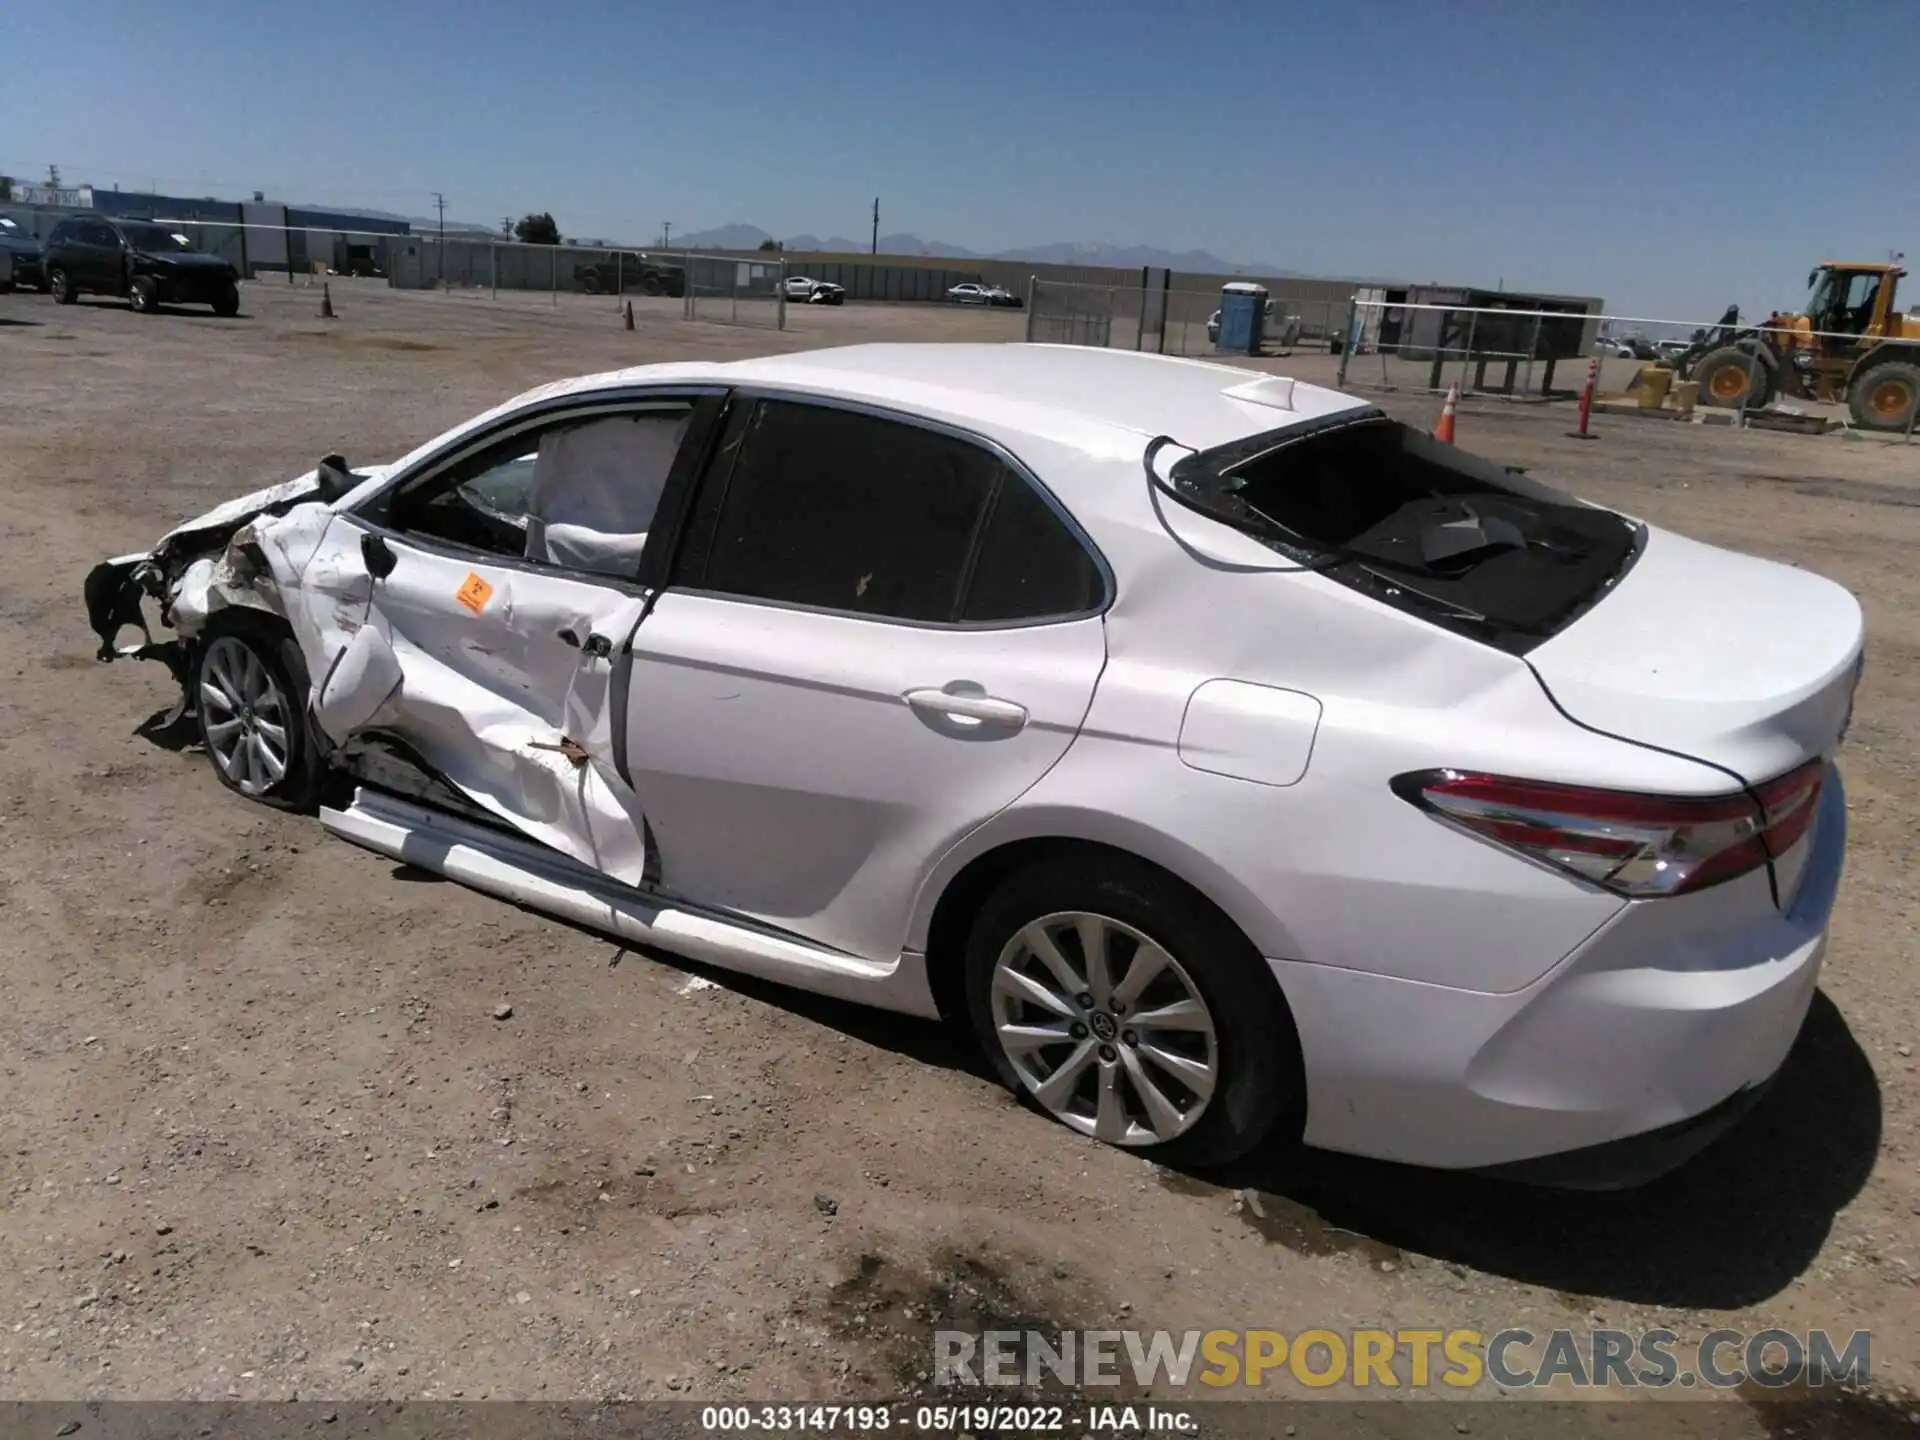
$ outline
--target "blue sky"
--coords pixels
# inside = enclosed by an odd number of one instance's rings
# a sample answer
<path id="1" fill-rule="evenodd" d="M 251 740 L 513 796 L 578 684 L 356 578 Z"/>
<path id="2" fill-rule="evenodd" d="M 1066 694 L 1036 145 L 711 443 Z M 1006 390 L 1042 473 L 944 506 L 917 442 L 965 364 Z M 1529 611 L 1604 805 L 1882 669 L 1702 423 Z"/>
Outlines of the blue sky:
<path id="1" fill-rule="evenodd" d="M 8 80 L 0 95 L 0 172 L 41 181 L 54 161 L 67 182 L 239 197 L 258 187 L 277 197 L 430 214 L 435 190 L 463 220 L 551 209 L 565 232 L 636 240 L 743 220 L 782 234 L 865 235 L 872 197 L 882 197 L 882 227 L 986 250 L 1072 239 L 1194 248 L 1314 273 L 1383 275 L 1603 295 L 1612 311 L 1697 317 L 1796 301 L 1814 260 L 1920 253 L 1920 175 L 1911 110 L 1920 86 L 1920 0 L 1761 1 L 1737 9 L 1636 0 L 1313 4 L 1057 0 L 957 5 L 571 0 L 346 0 L 270 5 L 251 0 L 67 0 L 21 6 L 8 22 Z"/>

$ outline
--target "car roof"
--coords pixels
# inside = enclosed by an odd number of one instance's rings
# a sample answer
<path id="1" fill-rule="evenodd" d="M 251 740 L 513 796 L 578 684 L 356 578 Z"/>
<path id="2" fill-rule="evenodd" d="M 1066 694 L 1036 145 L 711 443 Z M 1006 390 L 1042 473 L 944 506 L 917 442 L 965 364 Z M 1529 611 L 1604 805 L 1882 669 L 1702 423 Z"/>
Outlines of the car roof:
<path id="1" fill-rule="evenodd" d="M 1277 379 L 1263 372 L 1200 361 L 1070 344 L 862 344 L 759 358 L 702 368 L 731 382 L 811 391 L 888 407 L 936 414 L 991 432 L 1023 434 L 1072 442 L 1066 431 L 1092 426 L 1146 439 L 1166 433 L 1183 446 L 1205 448 L 1361 406 L 1366 402 L 1325 388 L 1299 383 L 1260 386 L 1261 399 L 1246 396 L 1249 385 Z"/>

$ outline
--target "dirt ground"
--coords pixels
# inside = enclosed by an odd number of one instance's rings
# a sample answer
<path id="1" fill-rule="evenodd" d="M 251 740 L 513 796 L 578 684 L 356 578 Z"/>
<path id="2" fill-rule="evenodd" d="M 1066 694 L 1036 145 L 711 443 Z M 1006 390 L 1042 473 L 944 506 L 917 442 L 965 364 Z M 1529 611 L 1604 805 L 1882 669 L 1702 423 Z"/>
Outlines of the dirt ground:
<path id="1" fill-rule="evenodd" d="M 1744 1125 L 1677 1175 L 1625 1195 L 1562 1194 L 1316 1154 L 1263 1156 L 1229 1177 L 1173 1175 L 1055 1128 L 1011 1101 L 939 1027 L 837 1005 L 643 955 L 375 857 L 221 791 L 200 755 L 135 733 L 172 698 L 160 666 L 95 664 L 79 587 L 95 559 L 145 548 L 174 522 L 337 451 L 371 463 L 542 380 L 651 360 L 731 357 L 862 339 L 1018 339 L 1020 315 L 912 307 L 795 308 L 787 333 L 683 322 L 676 302 L 643 303 L 628 334 L 610 300 L 410 294 L 336 281 L 337 321 L 319 320 L 317 290 L 248 284 L 240 320 L 0 297 L 0 857 L 0 1398 L 868 1397 L 911 1391 L 929 1364 L 928 1324 L 1022 1318 L 1046 1327 L 1647 1326 L 1873 1330 L 1875 1385 L 1899 1393 L 1920 1384 L 1920 1173 L 1914 809 L 1920 760 L 1920 448 L 1604 418 L 1591 444 L 1565 438 L 1571 408 L 1470 402 L 1460 442 L 1665 526 L 1827 573 L 1862 597 L 1870 658 L 1846 755 L 1853 842 L 1820 999 L 1781 1081 Z M 1302 355 L 1264 368 L 1330 380 L 1335 361 Z M 1401 392 L 1382 402 L 1424 425 L 1435 400 Z"/>

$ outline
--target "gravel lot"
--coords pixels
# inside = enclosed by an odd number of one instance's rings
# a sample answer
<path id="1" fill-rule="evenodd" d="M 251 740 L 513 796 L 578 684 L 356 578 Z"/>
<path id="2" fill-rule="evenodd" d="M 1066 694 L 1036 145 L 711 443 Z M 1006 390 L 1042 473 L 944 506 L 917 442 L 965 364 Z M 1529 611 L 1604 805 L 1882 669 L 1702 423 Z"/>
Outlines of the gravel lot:
<path id="1" fill-rule="evenodd" d="M 928 1363 L 928 1316 L 965 1325 L 993 1315 L 1053 1326 L 1589 1326 L 1874 1328 L 1875 1383 L 1894 1393 L 1920 1385 L 1920 1146 L 1916 1146 L 1915 804 L 1920 782 L 1920 448 L 1597 417 L 1598 442 L 1566 440 L 1571 408 L 1468 403 L 1460 441 L 1590 496 L 1701 537 L 1821 570 L 1862 596 L 1871 657 L 1847 756 L 1854 838 L 1822 994 L 1780 1085 L 1742 1127 L 1678 1175 L 1628 1195 L 1562 1195 L 1319 1155 L 1264 1157 L 1231 1176 L 1176 1176 L 1066 1134 L 1015 1105 L 935 1026 L 851 1009 L 636 953 L 332 841 L 313 821 L 249 807 L 220 789 L 197 753 L 135 731 L 172 698 L 160 666 L 95 664 L 79 586 L 94 559 L 147 546 L 170 524 L 336 450 L 374 462 L 539 381 L 650 360 L 735 357 L 861 339 L 1018 339 L 1019 314 L 903 307 L 793 308 L 787 333 L 684 323 L 675 301 L 641 302 L 630 334 L 609 299 L 406 294 L 343 280 L 322 322 L 317 289 L 245 285 L 240 320 L 0 295 L 0 663 L 0 915 L 7 1007 L 0 1037 L 0 1398 L 844 1397 L 904 1394 Z M 1334 361 L 1305 356 L 1263 367 L 1330 379 Z M 1427 424 L 1437 402 L 1400 393 L 1387 408 Z M 1779 1433 L 1762 1410 L 1737 1404 L 1748 1434 Z"/>

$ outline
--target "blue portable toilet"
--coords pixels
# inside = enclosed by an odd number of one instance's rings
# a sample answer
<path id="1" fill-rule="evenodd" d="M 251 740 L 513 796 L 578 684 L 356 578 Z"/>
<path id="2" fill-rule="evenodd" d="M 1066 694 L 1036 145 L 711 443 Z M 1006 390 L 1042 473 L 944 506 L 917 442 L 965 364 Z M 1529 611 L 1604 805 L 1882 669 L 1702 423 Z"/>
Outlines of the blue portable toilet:
<path id="1" fill-rule="evenodd" d="M 1219 353 L 1258 355 L 1261 349 L 1268 298 L 1268 289 L 1255 283 L 1235 281 L 1222 285 L 1220 319 L 1216 348 Z"/>

